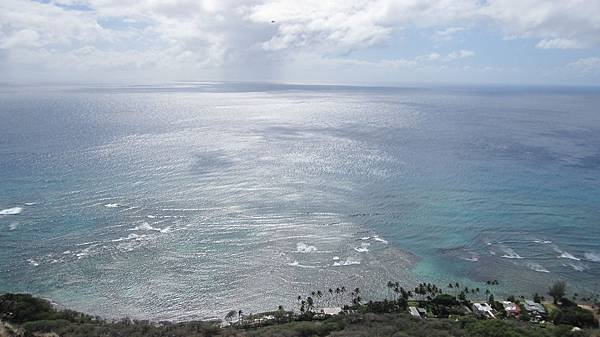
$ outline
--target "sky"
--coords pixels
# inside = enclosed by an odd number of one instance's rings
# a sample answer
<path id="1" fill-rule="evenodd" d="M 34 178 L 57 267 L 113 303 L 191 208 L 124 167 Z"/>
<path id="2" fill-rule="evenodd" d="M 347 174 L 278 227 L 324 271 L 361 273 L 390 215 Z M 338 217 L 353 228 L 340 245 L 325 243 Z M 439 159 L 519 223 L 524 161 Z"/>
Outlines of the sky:
<path id="1" fill-rule="evenodd" d="M 205 81 L 210 80 L 340 84 L 472 83 L 501 84 L 600 85 L 600 0 L 262 0 L 0 0 L 0 82 L 55 81 Z"/>

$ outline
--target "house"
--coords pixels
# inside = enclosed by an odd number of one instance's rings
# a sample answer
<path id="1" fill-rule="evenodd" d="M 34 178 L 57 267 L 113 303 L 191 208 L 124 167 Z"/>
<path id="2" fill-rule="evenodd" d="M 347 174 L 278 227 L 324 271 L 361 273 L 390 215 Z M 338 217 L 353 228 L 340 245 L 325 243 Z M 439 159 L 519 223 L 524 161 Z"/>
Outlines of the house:
<path id="1" fill-rule="evenodd" d="M 543 304 L 534 302 L 535 301 L 526 300 L 524 306 L 525 304 L 525 309 L 529 314 L 530 315 L 536 317 L 536 316 L 540 316 L 541 317 L 546 316 L 546 309 Z"/>
<path id="2" fill-rule="evenodd" d="M 493 310 L 491 306 L 487 303 L 474 303 L 473 305 L 473 309 L 474 313 L 482 317 L 495 319 L 496 318 L 494 314 L 493 315 Z"/>
<path id="3" fill-rule="evenodd" d="M 508 301 L 502 301 L 499 303 L 501 303 L 508 317 L 518 317 L 520 314 L 520 310 L 519 306 L 512 302 Z"/>
<path id="4" fill-rule="evenodd" d="M 324 308 L 318 309 L 318 312 L 326 316 L 328 315 L 332 315 L 331 316 L 340 314 L 342 312 L 342 308 L 338 307 L 333 307 L 329 308 Z"/>
<path id="5" fill-rule="evenodd" d="M 530 300 L 526 300 L 524 304 L 525 309 L 529 314 L 532 318 L 533 321 L 543 319 L 546 315 L 546 311 L 545 307 L 541 304 Z"/>
<path id="6" fill-rule="evenodd" d="M 415 307 L 409 307 L 408 310 L 410 314 L 412 317 L 421 319 L 422 318 L 420 314 L 418 309 Z"/>

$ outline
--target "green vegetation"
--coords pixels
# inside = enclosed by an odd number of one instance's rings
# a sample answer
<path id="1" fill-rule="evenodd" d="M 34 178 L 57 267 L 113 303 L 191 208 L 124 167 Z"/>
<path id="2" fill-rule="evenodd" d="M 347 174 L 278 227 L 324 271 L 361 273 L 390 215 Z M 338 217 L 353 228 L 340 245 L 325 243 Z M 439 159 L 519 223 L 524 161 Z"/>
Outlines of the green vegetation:
<path id="1" fill-rule="evenodd" d="M 563 298 L 565 296 L 566 292 L 566 283 L 563 281 L 559 281 L 555 283 L 549 288 L 548 295 L 549 295 L 553 298 L 554 304 L 557 304 L 559 300 Z"/>
<path id="2" fill-rule="evenodd" d="M 58 310 L 47 301 L 25 294 L 6 294 L 0 296 L 0 337 L 143 337 L 242 337 L 265 336 L 300 337 L 319 336 L 382 336 L 405 337 L 415 336 L 451 337 L 517 337 L 521 336 L 546 337 L 600 337 L 596 319 L 593 312 L 582 308 L 566 297 L 566 283 L 558 286 L 556 305 L 547 305 L 551 309 L 546 322 L 533 322 L 534 317 L 529 315 L 520 301 L 521 312 L 519 319 L 507 318 L 501 303 L 494 300 L 492 292 L 488 289 L 480 296 L 481 289 L 462 287 L 457 283 L 447 285 L 450 293 L 445 292 L 434 284 L 422 283 L 410 291 L 403 288 L 396 282 L 389 281 L 387 287 L 394 298 L 390 300 L 363 302 L 361 289 L 356 288 L 349 292 L 342 286 L 324 291 L 312 291 L 309 297 L 297 296 L 299 314 L 286 310 L 280 305 L 276 311 L 247 316 L 241 311 L 231 310 L 224 317 L 224 322 L 193 321 L 179 323 L 139 321 L 127 319 L 110 321 L 68 310 Z M 470 296 L 482 299 L 488 298 L 497 319 L 483 319 L 471 312 Z M 410 304 L 427 313 L 427 319 L 416 319 L 408 315 L 407 309 Z M 326 315 L 318 308 L 332 305 L 343 307 L 341 314 L 332 316 Z M 573 330 L 574 325 L 587 330 Z M 498 281 L 490 281 L 487 285 L 495 285 Z"/>

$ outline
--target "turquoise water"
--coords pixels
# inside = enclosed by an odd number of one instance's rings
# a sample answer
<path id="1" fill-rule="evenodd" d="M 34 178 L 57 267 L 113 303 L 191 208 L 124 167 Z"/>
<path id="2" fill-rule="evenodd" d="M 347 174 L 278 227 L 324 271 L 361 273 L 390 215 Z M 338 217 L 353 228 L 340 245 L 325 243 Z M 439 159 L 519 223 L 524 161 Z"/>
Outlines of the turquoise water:
<path id="1" fill-rule="evenodd" d="M 480 286 L 487 280 L 500 280 L 494 292 L 530 295 L 558 279 L 568 280 L 569 287 L 582 295 L 600 292 L 600 90 L 568 88 L 367 88 L 226 83 L 181 83 L 149 86 L 1 87 L 0 97 L 0 291 L 22 291 L 48 297 L 75 309 L 111 317 L 124 316 L 157 319 L 181 319 L 219 317 L 232 308 L 249 312 L 276 308 L 279 303 L 292 308 L 296 295 L 343 285 L 350 289 L 359 286 L 367 298 L 385 296 L 385 285 L 390 278 L 408 285 L 423 281 L 456 282 Z M 333 300 L 324 298 L 322 305 L 334 305 Z"/>

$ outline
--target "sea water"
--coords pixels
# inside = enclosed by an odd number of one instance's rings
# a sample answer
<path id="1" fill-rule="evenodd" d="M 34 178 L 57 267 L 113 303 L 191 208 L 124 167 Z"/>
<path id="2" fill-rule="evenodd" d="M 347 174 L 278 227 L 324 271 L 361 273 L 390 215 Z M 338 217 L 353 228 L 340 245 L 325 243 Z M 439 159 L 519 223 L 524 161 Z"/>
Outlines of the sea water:
<path id="1" fill-rule="evenodd" d="M 189 82 L 159 85 L 1 86 L 0 96 L 0 292 L 28 292 L 49 298 L 71 308 L 105 316 L 179 320 L 222 316 L 231 309 L 252 312 L 297 306 L 296 297 L 320 290 L 326 295 L 317 300 L 319 306 L 338 306 L 351 295 L 331 296 L 327 289 L 360 287 L 364 298 L 389 297 L 385 284 L 391 279 L 411 288 L 418 282 L 456 283 L 484 289 L 488 280 L 500 281 L 491 290 L 498 295 L 543 293 L 554 280 L 567 280 L 570 289 L 584 296 L 600 292 L 600 90 L 582 88 L 473 87 L 469 88 L 375 88 L 234 83 Z"/>

